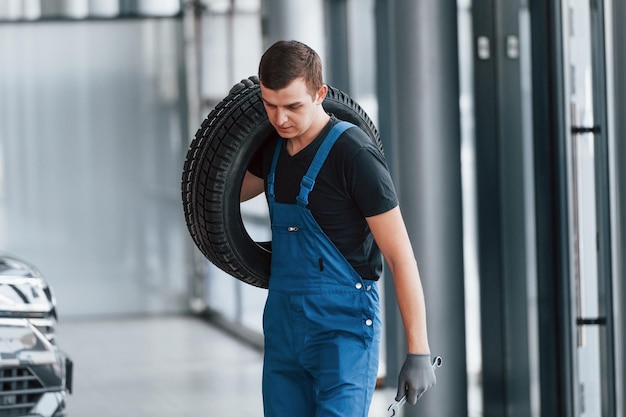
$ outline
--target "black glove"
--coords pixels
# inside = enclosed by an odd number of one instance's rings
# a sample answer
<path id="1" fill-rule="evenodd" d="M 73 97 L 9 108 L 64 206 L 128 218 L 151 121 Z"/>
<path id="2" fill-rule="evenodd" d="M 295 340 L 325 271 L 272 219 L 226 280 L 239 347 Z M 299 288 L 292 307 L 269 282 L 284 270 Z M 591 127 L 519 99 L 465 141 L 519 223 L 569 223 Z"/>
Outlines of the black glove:
<path id="1" fill-rule="evenodd" d="M 395 400 L 398 401 L 405 395 L 408 403 L 414 406 L 425 391 L 436 384 L 436 378 L 431 359 L 430 354 L 414 354 L 408 353 L 398 378 L 398 388 Z"/>

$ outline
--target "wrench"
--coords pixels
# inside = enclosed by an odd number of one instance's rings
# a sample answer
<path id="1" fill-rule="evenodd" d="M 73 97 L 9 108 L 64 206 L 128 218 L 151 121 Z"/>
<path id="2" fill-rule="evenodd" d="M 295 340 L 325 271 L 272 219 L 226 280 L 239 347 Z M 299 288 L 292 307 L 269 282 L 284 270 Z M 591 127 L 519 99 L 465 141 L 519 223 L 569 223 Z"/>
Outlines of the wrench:
<path id="1" fill-rule="evenodd" d="M 387 409 L 388 413 L 388 417 L 394 417 L 399 415 L 400 408 L 405 404 L 407 400 L 405 394 L 401 399 L 391 404 Z M 432 362 L 432 366 L 434 370 L 442 366 L 443 360 L 441 356 L 435 356 Z"/>

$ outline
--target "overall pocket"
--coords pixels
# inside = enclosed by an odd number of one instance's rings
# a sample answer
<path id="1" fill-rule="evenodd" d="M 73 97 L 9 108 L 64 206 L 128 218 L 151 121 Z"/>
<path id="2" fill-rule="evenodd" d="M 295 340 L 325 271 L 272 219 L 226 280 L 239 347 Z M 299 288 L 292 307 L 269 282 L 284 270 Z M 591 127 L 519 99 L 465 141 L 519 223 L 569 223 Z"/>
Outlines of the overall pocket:
<path id="1" fill-rule="evenodd" d="M 283 278 L 318 278 L 324 267 L 322 259 L 317 246 L 311 236 L 311 231 L 301 224 L 288 224 L 281 223 L 272 225 L 272 251 L 271 272 L 272 280 L 277 276 Z"/>

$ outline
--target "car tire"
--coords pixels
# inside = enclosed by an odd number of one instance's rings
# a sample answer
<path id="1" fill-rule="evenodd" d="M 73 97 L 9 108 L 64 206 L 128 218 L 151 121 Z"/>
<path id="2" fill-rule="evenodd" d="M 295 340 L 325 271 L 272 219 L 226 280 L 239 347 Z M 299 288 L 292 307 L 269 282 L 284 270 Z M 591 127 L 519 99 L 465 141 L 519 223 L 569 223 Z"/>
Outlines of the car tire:
<path id="1" fill-rule="evenodd" d="M 213 109 L 202 123 L 189 147 L 183 169 L 181 189 L 185 220 L 192 239 L 202 254 L 216 266 L 237 279 L 254 286 L 268 288 L 271 253 L 271 242 L 255 242 L 248 234 L 241 217 L 239 196 L 244 175 L 251 158 L 263 142 L 277 134 L 268 120 L 261 99 L 258 77 L 250 77 L 233 86 L 228 95 Z M 333 114 L 339 119 L 348 121 L 360 127 L 382 151 L 382 146 L 378 132 L 373 122 L 362 108 L 346 94 L 330 86 L 323 105 L 326 111 Z"/>

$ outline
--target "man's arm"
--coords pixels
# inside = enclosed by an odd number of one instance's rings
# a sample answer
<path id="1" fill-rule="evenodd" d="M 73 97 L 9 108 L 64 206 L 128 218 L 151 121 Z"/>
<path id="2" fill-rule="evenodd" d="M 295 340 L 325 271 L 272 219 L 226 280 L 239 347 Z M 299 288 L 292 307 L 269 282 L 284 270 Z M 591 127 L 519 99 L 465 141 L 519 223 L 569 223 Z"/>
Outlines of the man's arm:
<path id="1" fill-rule="evenodd" d="M 430 361 L 430 351 L 427 334 L 425 304 L 423 291 L 417 265 L 399 206 L 387 212 L 367 218 L 367 222 L 378 245 L 391 271 L 397 298 L 406 333 L 408 345 L 408 352 L 398 378 L 396 401 L 400 401 L 405 396 L 407 402 L 414 405 L 425 391 L 436 384 L 436 377 Z"/>
<path id="2" fill-rule="evenodd" d="M 264 192 L 264 180 L 252 174 L 248 171 L 246 171 L 242 184 L 240 196 L 240 202 L 244 202 L 255 197 L 263 192 Z"/>
<path id="3" fill-rule="evenodd" d="M 396 295 L 406 333 L 409 353 L 426 354 L 430 353 L 427 334 L 425 303 L 423 291 L 417 265 L 409 238 L 399 207 L 395 208 L 386 212 L 366 219 L 374 238 L 388 265 L 393 279 Z"/>

